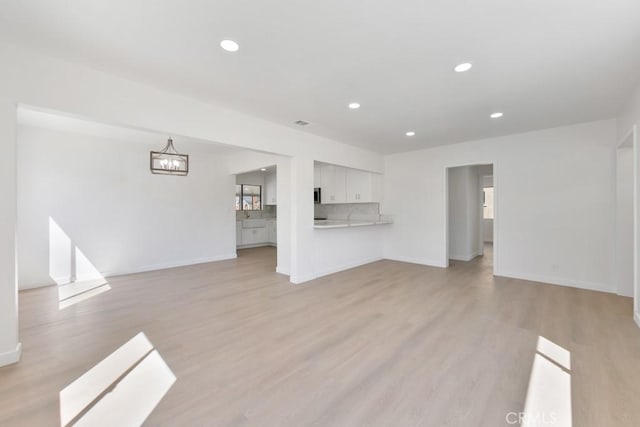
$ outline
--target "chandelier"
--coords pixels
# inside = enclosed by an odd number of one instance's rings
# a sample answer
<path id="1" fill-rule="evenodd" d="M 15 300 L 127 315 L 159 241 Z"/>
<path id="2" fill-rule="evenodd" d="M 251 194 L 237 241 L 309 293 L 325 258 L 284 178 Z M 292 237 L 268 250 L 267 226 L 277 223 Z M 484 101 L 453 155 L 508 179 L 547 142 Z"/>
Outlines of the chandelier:
<path id="1" fill-rule="evenodd" d="M 151 151 L 150 156 L 150 169 L 153 174 L 163 174 L 184 176 L 188 174 L 189 168 L 189 156 L 184 154 L 179 154 L 175 149 L 173 145 L 173 140 L 169 138 L 164 149 L 158 152 L 154 151 Z"/>

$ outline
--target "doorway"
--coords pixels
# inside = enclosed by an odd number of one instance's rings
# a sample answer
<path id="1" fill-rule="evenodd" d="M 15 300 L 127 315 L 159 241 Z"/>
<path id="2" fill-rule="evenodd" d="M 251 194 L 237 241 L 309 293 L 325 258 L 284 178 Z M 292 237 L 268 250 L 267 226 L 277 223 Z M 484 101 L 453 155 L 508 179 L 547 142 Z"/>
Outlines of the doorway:
<path id="1" fill-rule="evenodd" d="M 236 223 L 236 250 L 238 258 L 261 262 L 274 272 L 277 268 L 277 165 L 267 165 L 245 173 L 236 174 L 235 197 Z"/>
<path id="2" fill-rule="evenodd" d="M 446 265 L 472 261 L 481 264 L 493 273 L 494 269 L 495 201 L 494 175 L 493 164 L 473 164 L 448 168 L 446 175 L 446 194 L 447 198 L 446 207 Z"/>

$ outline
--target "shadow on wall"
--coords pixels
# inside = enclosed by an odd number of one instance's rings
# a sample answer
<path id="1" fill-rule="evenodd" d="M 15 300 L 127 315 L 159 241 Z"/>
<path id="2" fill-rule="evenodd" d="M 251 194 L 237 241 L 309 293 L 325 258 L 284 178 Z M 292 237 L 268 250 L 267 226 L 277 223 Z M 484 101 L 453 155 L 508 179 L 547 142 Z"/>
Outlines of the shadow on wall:
<path id="1" fill-rule="evenodd" d="M 105 279 L 79 248 L 75 246 L 71 239 L 57 223 L 53 218 L 49 217 L 49 275 L 58 286 L 59 300 L 59 310 L 63 309 L 112 289 Z"/>

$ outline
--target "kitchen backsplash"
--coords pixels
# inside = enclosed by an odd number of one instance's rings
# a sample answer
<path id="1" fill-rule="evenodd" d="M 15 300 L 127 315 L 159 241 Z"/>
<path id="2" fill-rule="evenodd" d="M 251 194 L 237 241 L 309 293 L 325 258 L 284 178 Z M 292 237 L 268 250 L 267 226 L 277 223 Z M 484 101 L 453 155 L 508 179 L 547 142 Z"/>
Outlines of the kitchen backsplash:
<path id="1" fill-rule="evenodd" d="M 340 219 L 345 218 L 351 214 L 352 218 L 359 217 L 365 217 L 380 214 L 380 208 L 379 203 L 356 203 L 352 204 L 318 204 L 314 205 L 314 214 L 316 218 Z"/>
<path id="2" fill-rule="evenodd" d="M 257 219 L 262 218 L 277 218 L 277 205 L 264 205 L 263 210 L 259 211 L 236 211 L 236 219 L 239 221 L 247 218 L 247 213 L 249 216 L 249 218 Z"/>

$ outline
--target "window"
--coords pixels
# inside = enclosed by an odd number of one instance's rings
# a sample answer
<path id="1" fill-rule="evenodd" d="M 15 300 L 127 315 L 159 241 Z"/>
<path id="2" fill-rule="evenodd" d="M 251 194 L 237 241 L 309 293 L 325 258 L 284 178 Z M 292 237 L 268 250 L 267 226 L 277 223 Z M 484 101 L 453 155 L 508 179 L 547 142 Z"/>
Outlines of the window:
<path id="1" fill-rule="evenodd" d="M 494 187 L 487 187 L 483 189 L 483 219 L 494 219 Z"/>
<path id="2" fill-rule="evenodd" d="M 236 210 L 262 210 L 262 185 L 237 184 L 236 187 Z"/>

